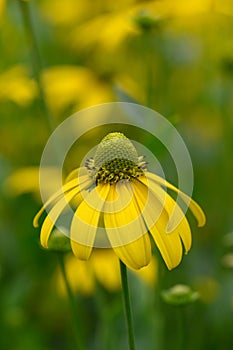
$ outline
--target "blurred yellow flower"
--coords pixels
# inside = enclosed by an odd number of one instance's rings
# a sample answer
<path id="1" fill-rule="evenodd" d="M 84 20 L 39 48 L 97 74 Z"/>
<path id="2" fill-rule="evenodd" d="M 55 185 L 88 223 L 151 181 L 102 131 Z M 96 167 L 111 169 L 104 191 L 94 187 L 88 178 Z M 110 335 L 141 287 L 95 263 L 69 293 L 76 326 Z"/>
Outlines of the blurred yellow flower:
<path id="1" fill-rule="evenodd" d="M 66 184 L 45 203 L 34 219 L 34 226 L 38 226 L 38 220 L 45 209 L 52 206 L 42 225 L 40 239 L 43 247 L 48 248 L 48 240 L 57 220 L 69 203 L 75 198 L 76 206 L 75 214 L 73 216 L 70 231 L 71 246 L 74 253 L 80 260 L 88 260 L 91 255 L 96 238 L 103 239 L 102 235 L 98 233 L 97 228 L 105 227 L 107 239 L 118 258 L 132 269 L 139 269 L 149 264 L 151 257 L 151 246 L 149 232 L 153 238 L 169 270 L 175 267 L 181 262 L 183 250 L 187 253 L 191 246 L 191 233 L 189 224 L 181 208 L 163 188 L 168 188 L 178 193 L 197 219 L 199 226 L 203 226 L 205 222 L 205 216 L 198 204 L 185 194 L 162 178 L 147 171 L 145 162 L 142 157 L 138 157 L 137 152 L 133 145 L 123 134 L 117 132 L 108 134 L 98 146 L 94 157 L 86 161 L 85 167 L 75 170 L 68 176 Z M 170 215 L 176 207 L 174 213 L 179 220 L 176 227 L 168 226 Z"/>
<path id="2" fill-rule="evenodd" d="M 14 102 L 23 107 L 31 103 L 37 94 L 37 86 L 35 82 L 29 77 L 27 71 L 25 67 L 21 65 L 16 65 L 6 70 L 0 74 L 0 100 L 9 100 Z"/>
<path id="3" fill-rule="evenodd" d="M 0 0 L 0 21 L 3 16 L 4 11 L 6 2 L 5 0 Z"/>
<path id="4" fill-rule="evenodd" d="M 215 12 L 227 14 L 232 14 L 233 12 L 233 5 L 231 0 L 225 0 L 221 1 L 215 0 L 193 0 L 189 1 L 183 0 L 174 1 L 170 0 L 167 0 L 163 1 L 165 7 L 169 9 L 171 14 L 178 16 L 185 16 L 194 15 L 202 13 L 208 13 Z"/>
<path id="5" fill-rule="evenodd" d="M 101 12 L 108 12 L 113 11 L 127 7 L 136 3 L 136 0 L 119 0 L 116 2 L 105 0 L 100 1 L 102 2 L 94 2 L 91 0 L 82 1 L 72 0 L 61 1 L 53 0 L 45 0 L 40 2 L 40 9 L 44 17 L 52 23 L 52 24 L 62 26 L 71 26 L 75 24 L 80 21 L 93 17 L 97 14 Z"/>
<path id="6" fill-rule="evenodd" d="M 121 286 L 121 279 L 120 275 L 119 262 L 114 252 L 110 249 L 95 249 L 92 255 L 88 261 L 82 261 L 71 255 L 66 256 L 66 268 L 67 276 L 73 290 L 81 293 L 87 295 L 93 294 L 96 287 L 96 280 L 99 283 L 110 292 L 114 292 L 120 290 Z M 157 263 L 154 257 L 153 257 L 149 265 L 139 270 L 133 272 L 137 277 L 148 285 L 154 286 L 157 278 Z M 66 293 L 63 277 L 59 268 L 55 276 L 56 283 L 58 284 L 58 288 L 62 294 L 66 294 Z"/>
<path id="7" fill-rule="evenodd" d="M 17 169 L 10 174 L 7 178 L 4 183 L 4 187 L 8 189 L 8 194 L 10 194 L 15 196 L 20 195 L 26 193 L 33 193 L 37 195 L 39 194 L 39 167 L 35 166 L 27 166 L 29 167 L 25 167 Z M 59 173 L 56 167 L 52 168 L 47 167 L 47 168 L 43 170 L 46 171 L 47 176 L 56 179 Z"/>
<path id="8" fill-rule="evenodd" d="M 41 2 L 40 7 L 42 13 L 44 17 L 52 23 L 56 25 L 71 25 L 86 16 L 91 9 L 91 3 L 88 1 L 68 0 L 64 1 L 50 0 L 46 0 Z"/>
<path id="9" fill-rule="evenodd" d="M 104 3 L 95 11 L 82 21 L 77 23 L 70 35 L 67 41 L 72 48 L 80 49 L 93 48 L 100 50 L 114 51 L 121 46 L 124 40 L 130 36 L 138 35 L 142 32 L 134 19 L 142 13 L 147 13 L 149 17 L 156 19 L 165 19 L 168 26 L 172 23 L 174 28 L 174 24 L 182 27 L 184 22 L 187 24 L 197 24 L 197 16 L 219 14 L 232 15 L 233 11 L 233 5 L 231 0 L 217 1 L 219 0 L 193 0 L 189 1 L 183 0 L 171 0 L 155 1 L 130 2 L 128 5 L 121 5 L 115 8 L 106 11 L 106 4 Z M 177 19 L 177 23 L 172 22 Z"/>
<path id="10" fill-rule="evenodd" d="M 26 167 L 15 170 L 6 180 L 5 183 L 5 187 L 9 189 L 8 193 L 16 195 L 19 195 L 25 193 L 30 193 L 39 192 L 39 168 L 35 166 L 30 166 L 32 167 Z"/>
<path id="11" fill-rule="evenodd" d="M 135 34 L 138 33 L 138 29 L 131 19 L 130 21 L 129 18 L 130 14 L 126 11 L 120 11 L 119 13 L 117 12 L 102 14 L 89 20 L 78 26 L 72 31 L 69 42 L 73 48 L 89 48 L 95 45 L 99 49 L 109 50 L 113 50 L 120 45 L 125 38 L 131 34 Z"/>
<path id="12" fill-rule="evenodd" d="M 103 82 L 99 81 L 93 72 L 87 68 L 70 65 L 64 65 L 60 66 L 54 66 L 47 69 L 43 72 L 43 81 L 47 102 L 49 107 L 53 112 L 56 115 L 62 112 L 67 108 L 71 108 L 74 113 L 78 108 L 81 109 L 92 105 L 111 101 L 113 99 L 113 95 L 109 87 Z"/>

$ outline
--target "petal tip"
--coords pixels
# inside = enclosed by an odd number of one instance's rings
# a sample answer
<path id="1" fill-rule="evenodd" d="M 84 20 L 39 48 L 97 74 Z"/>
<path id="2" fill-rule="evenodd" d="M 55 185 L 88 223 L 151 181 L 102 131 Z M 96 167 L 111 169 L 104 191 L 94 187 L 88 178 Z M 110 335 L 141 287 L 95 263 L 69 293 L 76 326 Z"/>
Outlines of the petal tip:
<path id="1" fill-rule="evenodd" d="M 205 226 L 206 222 L 206 217 L 203 211 L 202 215 L 203 213 L 202 217 L 203 216 L 201 220 L 199 220 L 198 225 L 198 227 L 202 227 Z"/>
<path id="2" fill-rule="evenodd" d="M 36 216 L 33 220 L 33 227 L 35 228 L 39 227 L 39 225 L 37 217 Z"/>
<path id="3" fill-rule="evenodd" d="M 92 246 L 86 246 L 75 241 L 71 239 L 71 247 L 74 255 L 80 260 L 86 261 L 90 258 L 93 248 Z"/>
<path id="4" fill-rule="evenodd" d="M 40 242 L 41 246 L 46 249 L 48 249 L 48 242 L 43 239 L 42 238 L 41 236 Z"/>
<path id="5" fill-rule="evenodd" d="M 38 211 L 33 220 L 33 225 L 35 228 L 39 226 L 39 222 L 38 222 L 41 216 L 45 209 L 43 205 L 39 211 Z"/>

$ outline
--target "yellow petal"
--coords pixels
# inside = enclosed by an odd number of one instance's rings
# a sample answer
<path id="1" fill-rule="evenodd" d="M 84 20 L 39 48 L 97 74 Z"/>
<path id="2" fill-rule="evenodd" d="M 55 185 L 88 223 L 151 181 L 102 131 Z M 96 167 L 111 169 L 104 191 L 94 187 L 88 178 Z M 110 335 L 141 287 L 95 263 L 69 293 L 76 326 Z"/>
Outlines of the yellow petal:
<path id="1" fill-rule="evenodd" d="M 167 232 L 167 227 L 165 232 L 169 235 L 173 233 L 177 232 L 181 238 L 184 245 L 185 251 L 186 255 L 187 254 L 191 247 L 192 241 L 192 237 L 190 227 L 188 222 L 182 211 L 178 205 L 176 207 L 176 213 L 182 218 L 178 226 L 173 230 L 168 233 Z M 166 196 L 166 200 L 165 207 L 166 211 L 170 210 L 170 213 L 173 212 L 174 207 L 176 203 L 172 198 L 172 197 L 168 195 Z"/>
<path id="2" fill-rule="evenodd" d="M 77 209 L 73 218 L 71 226 L 71 246 L 74 253 L 78 258 L 82 260 L 86 260 L 89 258 L 92 251 L 95 239 L 96 232 L 98 225 L 102 208 L 105 200 L 108 194 L 110 186 L 108 183 L 103 185 L 98 185 L 97 187 L 87 194 L 86 198 L 84 199 Z"/>
<path id="3" fill-rule="evenodd" d="M 157 229 L 156 225 L 150 229 L 150 233 L 151 233 L 156 244 L 169 270 L 170 270 L 175 267 L 180 263 L 182 256 L 182 246 L 181 241 L 179 235 L 175 233 L 171 233 L 167 234 L 165 230 L 163 231 Z"/>
<path id="4" fill-rule="evenodd" d="M 147 233 L 147 229 L 144 223 L 133 194 L 133 189 L 131 183 L 123 182 L 118 184 L 117 189 L 116 186 L 111 186 L 108 197 L 109 204 L 109 208 L 111 208 L 111 212 L 104 212 L 104 221 L 109 241 L 117 256 L 129 267 L 133 269 L 138 269 L 146 265 L 150 262 L 151 254 L 151 246 L 149 237 Z M 129 203 L 125 206 L 125 196 L 131 196 Z M 124 209 L 119 210 L 119 201 L 122 202 L 122 208 Z M 116 191 L 117 191 L 119 200 L 116 204 Z"/>
<path id="5" fill-rule="evenodd" d="M 162 225 L 162 229 L 166 227 L 169 217 L 164 207 L 165 203 L 166 193 L 164 190 L 162 194 L 160 193 L 156 195 L 147 187 L 148 183 L 146 180 L 145 184 L 141 181 L 145 181 L 140 179 L 140 181 L 133 182 L 134 192 L 137 203 L 142 214 L 144 220 L 149 231 L 156 223 L 158 225 L 158 229 L 160 228 L 159 226 Z"/>
<path id="6" fill-rule="evenodd" d="M 39 225 L 38 221 L 45 209 L 55 201 L 57 200 L 67 192 L 71 190 L 71 189 L 75 187 L 79 188 L 79 192 L 89 187 L 93 182 L 93 180 L 88 176 L 84 176 L 79 178 L 77 178 L 67 183 L 59 190 L 50 197 L 41 208 L 35 216 L 33 221 L 33 225 L 34 227 L 38 227 Z"/>
<path id="7" fill-rule="evenodd" d="M 199 227 L 204 226 L 206 222 L 206 218 L 204 213 L 200 206 L 190 197 L 181 191 L 164 179 L 157 175 L 149 172 L 146 172 L 146 176 L 150 179 L 151 179 L 157 183 L 170 189 L 176 192 L 180 195 L 183 200 L 188 206 L 197 220 L 198 224 Z"/>
<path id="8" fill-rule="evenodd" d="M 145 185 L 139 182 L 137 183 L 135 182 L 134 186 L 135 194 L 139 208 L 143 213 L 143 217 L 156 244 L 168 268 L 168 269 L 172 269 L 180 263 L 182 256 L 182 246 L 181 241 L 179 235 L 177 231 L 167 234 L 166 231 L 167 224 L 169 217 L 164 207 L 161 212 L 159 217 L 155 220 L 154 212 L 157 206 L 161 204 L 153 193 L 149 195 L 149 201 L 147 204 L 148 198 L 148 190 Z M 144 209 L 146 204 L 146 211 Z"/>
<path id="9" fill-rule="evenodd" d="M 74 197 L 79 193 L 79 189 L 75 188 L 59 200 L 49 212 L 43 223 L 41 230 L 40 239 L 41 245 L 45 248 L 49 247 L 48 246 L 48 240 L 54 226 L 57 220 L 61 213 L 72 199 Z"/>
<path id="10" fill-rule="evenodd" d="M 115 247 L 113 247 L 114 252 L 125 265 L 132 269 L 137 270 L 149 264 L 151 257 L 151 246 L 150 239 L 148 234 L 144 234 L 144 235 L 135 241 L 123 246 Z"/>
<path id="11" fill-rule="evenodd" d="M 179 206 L 170 195 L 166 193 L 158 184 L 154 182 L 149 179 L 147 179 L 148 185 L 150 189 L 154 194 L 154 195 L 159 197 L 160 198 L 162 197 L 165 192 L 165 196 L 164 208 L 167 213 L 169 219 L 171 215 L 171 213 L 175 213 L 176 216 L 175 221 L 178 222 L 178 225 L 174 225 L 174 227 L 172 230 L 173 224 L 173 222 L 170 223 L 171 230 L 168 230 L 168 228 L 167 223 L 165 227 L 165 223 L 163 220 L 163 225 L 162 230 L 166 229 L 166 234 L 176 233 L 181 237 L 185 248 L 185 253 L 186 253 L 190 250 L 191 246 L 192 240 L 191 232 L 189 224 L 182 210 Z M 159 229 L 159 223 L 160 225 L 159 221 L 157 224 L 157 228 Z M 174 208 L 175 206 L 175 210 L 174 212 Z"/>

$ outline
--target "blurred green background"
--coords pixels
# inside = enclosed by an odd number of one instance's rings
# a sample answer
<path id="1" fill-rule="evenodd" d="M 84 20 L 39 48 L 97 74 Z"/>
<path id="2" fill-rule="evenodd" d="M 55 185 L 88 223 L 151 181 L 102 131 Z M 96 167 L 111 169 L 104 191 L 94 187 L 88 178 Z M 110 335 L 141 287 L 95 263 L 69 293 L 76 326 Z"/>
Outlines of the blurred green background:
<path id="1" fill-rule="evenodd" d="M 57 254 L 42 250 L 39 244 L 39 231 L 32 227 L 33 217 L 41 205 L 38 183 L 38 167 L 45 143 L 52 131 L 65 119 L 75 112 L 98 103 L 117 101 L 131 101 L 150 107 L 165 116 L 179 131 L 191 154 L 195 176 L 194 197 L 202 206 L 207 216 L 207 225 L 202 229 L 197 229 L 194 220 L 190 217 L 193 235 L 193 245 L 189 255 L 184 257 L 180 266 L 170 272 L 162 265 L 159 282 L 148 283 L 131 273 L 130 280 L 137 349 L 179 349 L 178 332 L 179 311 L 175 306 L 165 305 L 158 292 L 181 282 L 200 292 L 200 300 L 185 309 L 186 325 L 186 349 L 224 350 L 233 348 L 233 214 L 233 197 L 232 193 L 233 167 L 232 157 L 233 147 L 233 0 L 176 0 L 147 1 L 125 0 L 112 1 L 50 0 L 20 1 L 14 0 L 0 0 L 0 109 L 0 240 L 0 349 L 29 350 L 75 349 L 69 305 L 57 279 Z M 104 285 L 90 266 L 89 274 L 76 267 L 71 275 L 80 282 L 81 287 L 74 286 L 78 305 L 77 312 L 81 318 L 88 349 L 127 349 L 127 340 L 119 284 Z M 144 142 L 154 153 L 166 170 L 166 176 L 170 181 L 168 159 L 163 149 L 146 137 Z M 91 141 L 99 137 L 95 130 L 83 139 L 84 154 Z M 28 22 L 29 14 L 32 22 L 40 56 L 38 60 L 33 34 Z M 76 167 L 74 156 L 69 167 Z"/>

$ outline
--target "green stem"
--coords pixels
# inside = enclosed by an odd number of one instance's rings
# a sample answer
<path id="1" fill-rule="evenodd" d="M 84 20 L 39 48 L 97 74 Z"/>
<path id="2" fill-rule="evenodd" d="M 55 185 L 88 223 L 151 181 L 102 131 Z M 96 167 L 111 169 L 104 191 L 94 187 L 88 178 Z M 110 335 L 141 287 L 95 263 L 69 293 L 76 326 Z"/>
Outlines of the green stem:
<path id="1" fill-rule="evenodd" d="M 163 349 L 164 345 L 164 313 L 162 308 L 161 297 L 161 293 L 163 288 L 162 284 L 163 278 L 164 268 L 164 264 L 163 262 L 160 254 L 157 254 L 156 258 L 157 258 L 158 269 L 157 272 L 158 273 L 157 278 L 155 289 L 154 298 L 154 306 L 153 311 L 154 313 L 153 317 L 154 323 L 154 339 L 155 349 Z"/>
<path id="2" fill-rule="evenodd" d="M 46 115 L 49 125 L 50 130 L 53 131 L 55 128 L 54 122 L 48 107 L 47 107 L 43 85 L 41 75 L 42 69 L 42 65 L 38 46 L 35 33 L 32 19 L 31 14 L 30 5 L 31 5 L 28 1 L 18 0 L 19 5 L 21 12 L 24 25 L 25 33 L 27 38 L 28 44 L 31 54 L 31 62 L 32 68 L 36 82 L 37 82 L 39 95 L 40 105 L 44 114 Z"/>
<path id="3" fill-rule="evenodd" d="M 82 334 L 81 325 L 80 321 L 78 317 L 78 313 L 76 300 L 72 291 L 67 275 L 65 267 L 64 256 L 64 254 L 58 252 L 58 256 L 59 264 L 63 278 L 65 285 L 70 305 L 71 313 L 73 321 L 74 335 L 75 335 L 76 349 L 79 350 L 83 350 L 85 349 L 84 342 Z"/>
<path id="4" fill-rule="evenodd" d="M 128 334 L 129 348 L 131 350 L 135 350 L 134 332 L 133 331 L 132 316 L 130 302 L 129 290 L 128 286 L 127 269 L 124 263 L 120 260 L 120 264 L 121 278 L 123 295 L 125 310 L 127 326 L 128 330 Z"/>
<path id="5" fill-rule="evenodd" d="M 180 306 L 178 312 L 179 310 L 179 349 L 181 350 L 185 350 L 186 347 L 184 346 L 186 345 L 185 342 L 185 310 L 183 306 Z"/>
<path id="6" fill-rule="evenodd" d="M 111 306 L 110 311 L 108 305 L 106 298 L 106 293 L 101 286 L 97 283 L 96 285 L 96 289 L 95 298 L 97 310 L 100 320 L 100 322 L 98 322 L 98 333 L 99 337 L 97 339 L 98 345 L 99 343 L 99 348 L 104 349 L 108 349 L 112 348 L 111 345 L 111 339 L 112 341 L 111 335 L 109 331 L 109 328 L 112 321 L 110 314 L 112 311 L 113 306 L 111 302 Z M 108 325 L 108 327 L 105 326 Z"/>

